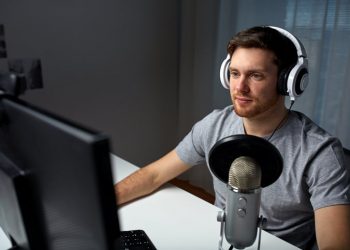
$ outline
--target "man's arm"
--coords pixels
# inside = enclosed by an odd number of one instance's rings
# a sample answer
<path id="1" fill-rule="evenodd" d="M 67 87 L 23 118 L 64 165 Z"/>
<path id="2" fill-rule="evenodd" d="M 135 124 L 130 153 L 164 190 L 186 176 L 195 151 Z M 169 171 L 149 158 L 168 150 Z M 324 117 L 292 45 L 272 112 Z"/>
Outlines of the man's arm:
<path id="1" fill-rule="evenodd" d="M 318 209 L 315 212 L 315 216 L 316 236 L 319 250 L 350 250 L 350 205 L 336 205 Z"/>
<path id="2" fill-rule="evenodd" d="M 118 204 L 122 204 L 140 197 L 149 194 L 154 191 L 162 185 L 172 179 L 189 169 L 190 167 L 179 158 L 175 150 L 173 150 L 167 154 L 163 157 L 156 161 L 138 170 L 121 181 L 114 186 L 117 197 Z"/>

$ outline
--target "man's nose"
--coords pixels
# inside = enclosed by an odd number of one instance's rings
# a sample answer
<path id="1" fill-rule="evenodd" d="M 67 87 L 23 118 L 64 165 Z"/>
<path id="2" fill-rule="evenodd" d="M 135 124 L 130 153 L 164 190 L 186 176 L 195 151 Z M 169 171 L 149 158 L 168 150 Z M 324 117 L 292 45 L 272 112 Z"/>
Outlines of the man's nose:
<path id="1" fill-rule="evenodd" d="M 244 93 L 249 92 L 249 88 L 248 81 L 247 77 L 246 77 L 242 75 L 240 77 L 233 79 L 232 78 L 231 85 L 237 92 L 242 92 Z"/>

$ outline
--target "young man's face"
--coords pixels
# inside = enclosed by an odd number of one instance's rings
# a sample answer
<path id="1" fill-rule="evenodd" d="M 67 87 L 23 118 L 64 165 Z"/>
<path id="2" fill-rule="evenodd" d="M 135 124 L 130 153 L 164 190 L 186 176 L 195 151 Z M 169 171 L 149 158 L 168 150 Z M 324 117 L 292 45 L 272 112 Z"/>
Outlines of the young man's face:
<path id="1" fill-rule="evenodd" d="M 255 48 L 237 48 L 234 52 L 231 58 L 230 69 L 230 92 L 235 111 L 239 116 L 249 118 L 259 117 L 260 116 L 275 108 L 276 104 L 279 105 L 283 102 L 283 97 L 277 93 L 277 88 L 278 68 L 274 61 L 274 55 L 271 51 Z"/>

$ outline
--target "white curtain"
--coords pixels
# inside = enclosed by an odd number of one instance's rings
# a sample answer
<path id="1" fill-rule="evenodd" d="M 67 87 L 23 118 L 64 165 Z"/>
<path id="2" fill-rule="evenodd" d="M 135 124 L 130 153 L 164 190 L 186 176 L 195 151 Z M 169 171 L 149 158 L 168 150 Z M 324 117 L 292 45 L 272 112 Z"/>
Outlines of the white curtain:
<path id="1" fill-rule="evenodd" d="M 179 134 L 180 138 L 189 131 L 193 123 L 215 108 L 221 108 L 231 103 L 228 92 L 221 87 L 219 81 L 219 69 L 221 62 L 226 57 L 226 44 L 234 34 L 242 29 L 258 25 L 272 25 L 284 28 L 296 35 L 303 43 L 308 53 L 310 77 L 309 85 L 303 95 L 297 99 L 293 109 L 303 112 L 318 124 L 332 134 L 340 138 L 344 147 L 350 148 L 350 84 L 349 80 L 350 66 L 350 1 L 313 0 L 309 1 L 297 0 L 237 0 L 205 1 L 201 0 L 189 5 L 187 1 L 183 1 L 183 10 L 187 17 L 183 17 L 181 26 L 183 37 L 188 36 L 188 23 L 192 24 L 191 35 L 193 39 L 186 41 L 182 40 L 181 53 L 180 64 L 187 66 L 179 72 L 180 85 L 179 100 L 180 105 L 179 120 Z M 190 172 L 185 174 L 183 178 L 212 192 L 211 179 L 205 167 L 195 167 Z M 191 112 L 186 112 L 187 107 Z"/>
<path id="2" fill-rule="evenodd" d="M 287 4 L 287 9 L 285 27 L 298 36 L 305 46 L 308 53 L 310 73 L 310 84 L 305 94 L 295 108 L 304 112 L 310 116 L 315 122 L 332 134 L 338 136 L 341 140 L 344 147 L 350 148 L 350 100 L 349 96 L 350 92 L 350 83 L 349 79 L 350 69 L 350 1 L 311 1 L 289 0 Z"/>

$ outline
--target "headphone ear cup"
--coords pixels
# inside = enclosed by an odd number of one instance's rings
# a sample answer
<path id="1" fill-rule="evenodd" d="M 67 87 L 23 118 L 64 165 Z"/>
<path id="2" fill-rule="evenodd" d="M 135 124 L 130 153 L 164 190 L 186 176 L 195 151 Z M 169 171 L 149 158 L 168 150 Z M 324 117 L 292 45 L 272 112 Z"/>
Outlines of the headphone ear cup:
<path id="1" fill-rule="evenodd" d="M 287 89 L 288 95 L 290 96 L 291 100 L 295 100 L 295 98 L 300 96 L 304 91 L 306 88 L 308 84 L 308 76 L 307 61 L 302 58 L 299 58 L 298 64 L 294 66 L 288 74 Z"/>
<path id="2" fill-rule="evenodd" d="M 291 70 L 291 68 L 287 68 L 282 70 L 281 71 L 278 78 L 277 87 L 277 92 L 282 95 L 288 95 L 288 80 L 289 74 Z"/>
<path id="3" fill-rule="evenodd" d="M 294 89 L 297 96 L 301 95 L 304 91 L 306 88 L 308 84 L 308 72 L 307 68 L 301 68 L 298 73 L 296 79 L 295 85 L 295 89 Z"/>
<path id="4" fill-rule="evenodd" d="M 308 71 L 306 67 L 302 67 L 297 65 L 298 66 L 291 67 L 287 69 L 282 70 L 279 76 L 277 87 L 277 90 L 279 94 L 288 96 L 288 94 L 291 98 L 291 100 L 295 100 L 294 99 L 302 94 L 306 88 L 308 84 Z"/>
<path id="5" fill-rule="evenodd" d="M 230 55 L 228 54 L 224 61 L 222 63 L 220 69 L 220 81 L 222 85 L 225 89 L 229 89 L 229 80 L 230 74 L 229 70 L 230 62 Z"/>

